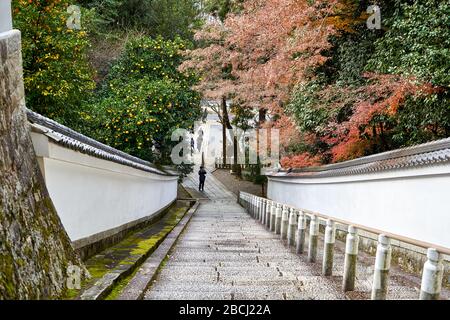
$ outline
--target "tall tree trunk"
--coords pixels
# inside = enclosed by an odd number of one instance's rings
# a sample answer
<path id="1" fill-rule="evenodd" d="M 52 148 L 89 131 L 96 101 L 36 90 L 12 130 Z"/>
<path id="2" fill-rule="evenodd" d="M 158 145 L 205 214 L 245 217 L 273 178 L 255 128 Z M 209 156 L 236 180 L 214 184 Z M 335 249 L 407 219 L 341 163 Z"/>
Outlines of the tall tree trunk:
<path id="1" fill-rule="evenodd" d="M 225 97 L 222 97 L 221 105 L 222 109 L 222 144 L 223 164 L 225 167 L 226 163 L 227 152 L 226 147 L 226 132 L 225 115 L 227 112 L 226 101 Z"/>
<path id="2" fill-rule="evenodd" d="M 226 98 L 224 95 L 222 98 L 221 104 L 222 108 L 222 132 L 223 146 L 222 144 L 223 150 L 223 164 L 226 165 L 227 149 L 227 129 L 232 129 L 231 123 L 230 123 L 228 111 L 227 107 Z"/>

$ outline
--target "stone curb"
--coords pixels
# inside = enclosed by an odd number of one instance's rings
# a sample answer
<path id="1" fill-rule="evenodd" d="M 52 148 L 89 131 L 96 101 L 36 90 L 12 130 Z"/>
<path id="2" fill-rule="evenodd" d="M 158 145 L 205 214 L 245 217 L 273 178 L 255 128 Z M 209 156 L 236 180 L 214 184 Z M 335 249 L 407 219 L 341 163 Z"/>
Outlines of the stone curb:
<path id="1" fill-rule="evenodd" d="M 140 300 L 143 298 L 146 291 L 150 285 L 163 261 L 172 247 L 173 247 L 181 233 L 185 228 L 196 211 L 200 202 L 196 202 L 192 208 L 188 211 L 182 219 L 166 237 L 162 243 L 158 247 L 147 259 L 138 270 L 136 274 L 122 291 L 117 300 Z"/>
<path id="2" fill-rule="evenodd" d="M 121 265 L 112 271 L 107 273 L 92 286 L 82 293 L 79 300 L 100 300 L 105 298 L 111 291 L 116 283 L 133 272 L 134 268 L 135 268 L 144 262 L 144 263 L 149 259 L 144 256 L 136 260 L 133 264 Z M 196 210 L 198 206 L 198 202 L 196 202 L 185 214 L 178 224 L 161 240 L 154 252 L 150 254 L 150 257 L 154 255 L 172 234 L 176 231 L 179 225 L 182 224 L 184 229 L 184 222 L 187 216 L 192 216 L 192 213 Z"/>

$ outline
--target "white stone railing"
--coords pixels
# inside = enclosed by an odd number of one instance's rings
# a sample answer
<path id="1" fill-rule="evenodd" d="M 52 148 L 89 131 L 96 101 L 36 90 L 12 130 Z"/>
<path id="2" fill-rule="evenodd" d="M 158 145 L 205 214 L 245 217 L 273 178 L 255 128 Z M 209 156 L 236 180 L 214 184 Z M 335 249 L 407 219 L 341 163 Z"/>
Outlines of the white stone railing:
<path id="1" fill-rule="evenodd" d="M 367 231 L 378 234 L 378 242 L 374 267 L 371 298 L 375 300 L 386 299 L 389 281 L 389 273 L 391 262 L 391 241 L 406 241 L 403 237 L 388 236 L 368 227 L 362 226 L 356 226 L 346 221 L 322 215 L 263 198 L 244 192 L 239 192 L 238 201 L 252 217 L 261 223 L 269 230 L 280 236 L 280 240 L 286 241 L 288 247 L 295 247 L 297 254 L 302 254 L 307 250 L 308 262 L 316 262 L 318 258 L 319 232 L 320 220 L 326 221 L 324 237 L 322 264 L 322 275 L 331 277 L 333 268 L 334 246 L 336 238 L 336 224 L 347 226 L 343 281 L 342 287 L 345 292 L 354 290 L 356 275 L 356 268 L 359 243 L 359 230 Z M 443 261 L 443 254 L 450 255 L 450 249 L 430 247 L 427 251 L 427 260 L 423 267 L 421 287 L 419 298 L 423 300 L 439 299 L 441 290 L 444 271 Z M 305 248 L 306 235 L 309 239 L 307 248 Z M 415 245 L 421 245 L 419 241 L 414 241 Z M 309 222 L 309 231 L 307 231 L 307 222 Z"/>

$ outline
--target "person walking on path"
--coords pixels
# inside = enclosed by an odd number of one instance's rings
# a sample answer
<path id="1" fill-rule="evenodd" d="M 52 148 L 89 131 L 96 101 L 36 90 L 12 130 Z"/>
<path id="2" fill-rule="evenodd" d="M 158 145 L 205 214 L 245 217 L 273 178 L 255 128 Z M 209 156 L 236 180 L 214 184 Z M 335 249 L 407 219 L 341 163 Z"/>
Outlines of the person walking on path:
<path id="1" fill-rule="evenodd" d="M 206 177 L 207 172 L 206 171 L 203 166 L 201 166 L 199 172 L 198 170 L 199 178 L 199 191 L 204 191 L 204 185 Z"/>

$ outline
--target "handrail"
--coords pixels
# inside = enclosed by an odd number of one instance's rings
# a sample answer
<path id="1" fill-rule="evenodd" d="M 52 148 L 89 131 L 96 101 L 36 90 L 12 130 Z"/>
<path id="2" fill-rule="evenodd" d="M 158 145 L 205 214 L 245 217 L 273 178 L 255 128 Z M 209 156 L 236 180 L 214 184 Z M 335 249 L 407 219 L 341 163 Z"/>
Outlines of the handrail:
<path id="1" fill-rule="evenodd" d="M 285 241 L 288 247 L 295 245 L 296 254 L 304 254 L 306 227 L 306 217 L 310 217 L 308 248 L 307 257 L 308 262 L 315 263 L 318 255 L 318 246 L 319 218 L 327 220 L 324 236 L 324 243 L 322 259 L 322 276 L 331 276 L 333 272 L 333 260 L 336 235 L 336 223 L 348 226 L 345 244 L 344 264 L 342 282 L 342 291 L 350 291 L 355 290 L 356 272 L 359 238 L 358 231 L 362 230 L 373 233 L 378 234 L 376 254 L 373 272 L 371 299 L 376 300 L 386 299 L 388 291 L 389 273 L 392 252 L 391 241 L 393 239 L 420 247 L 427 248 L 426 261 L 423 265 L 421 284 L 419 299 L 424 300 L 437 300 L 440 296 L 444 272 L 443 258 L 442 254 L 449 254 L 450 250 L 444 247 L 368 227 L 337 218 L 273 201 L 245 192 L 239 192 L 237 199 L 239 204 L 243 206 L 251 217 L 263 224 L 269 230 L 278 235 L 281 241 Z M 298 216 L 298 212 L 303 213 Z"/>
<path id="2" fill-rule="evenodd" d="M 293 206 L 284 203 L 277 202 L 284 206 L 291 208 L 295 210 L 299 210 L 306 214 L 310 217 L 310 216 L 314 215 L 324 220 L 330 219 L 340 224 L 348 226 L 352 225 L 361 230 L 377 234 L 383 234 L 393 239 L 416 246 L 426 249 L 431 247 L 434 248 L 441 253 L 450 256 L 450 249 L 442 246 L 419 240 L 414 239 L 404 236 L 370 227 L 364 225 L 356 224 L 346 220 L 323 214 L 309 210 L 301 208 L 297 208 Z M 252 195 L 251 194 L 244 192 L 239 192 L 242 194 Z M 274 200 L 267 199 L 266 200 L 272 201 Z"/>

